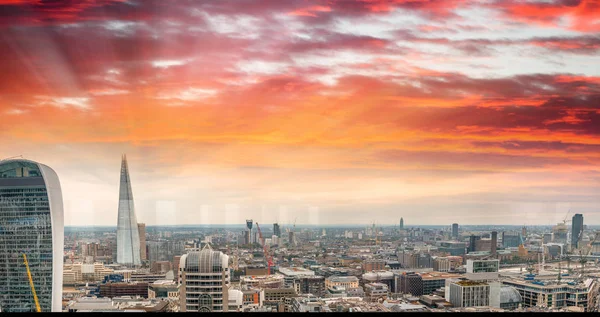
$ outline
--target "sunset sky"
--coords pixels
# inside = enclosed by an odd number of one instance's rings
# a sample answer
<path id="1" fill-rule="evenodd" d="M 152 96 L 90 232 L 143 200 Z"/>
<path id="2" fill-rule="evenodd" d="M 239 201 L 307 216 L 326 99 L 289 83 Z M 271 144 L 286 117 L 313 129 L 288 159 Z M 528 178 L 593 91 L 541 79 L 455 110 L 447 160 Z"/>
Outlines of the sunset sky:
<path id="1" fill-rule="evenodd" d="M 260 0 L 176 1 L 157 0 L 103 1 L 38 1 L 0 0 L 0 159 L 18 155 L 51 166 L 59 175 L 63 190 L 66 225 L 116 225 L 121 154 L 128 156 L 138 221 L 154 224 L 242 224 L 247 217 L 263 223 L 334 224 L 396 225 L 403 216 L 406 224 L 557 224 L 567 212 L 584 214 L 585 224 L 600 224 L 600 0 L 495 0 L 483 1 L 437 0 Z"/>

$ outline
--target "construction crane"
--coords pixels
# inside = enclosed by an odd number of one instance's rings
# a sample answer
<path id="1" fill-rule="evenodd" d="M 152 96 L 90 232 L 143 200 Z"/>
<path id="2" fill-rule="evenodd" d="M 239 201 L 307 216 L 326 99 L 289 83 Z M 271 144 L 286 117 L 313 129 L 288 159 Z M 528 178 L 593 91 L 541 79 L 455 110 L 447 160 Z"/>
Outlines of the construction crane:
<path id="1" fill-rule="evenodd" d="M 271 268 L 273 264 L 272 265 L 272 260 L 268 252 L 266 244 L 260 228 L 258 223 L 256 221 L 256 225 L 259 235 L 259 237 L 263 245 L 263 250 L 265 259 L 267 262 L 268 268 L 267 275 L 270 275 Z"/>
<path id="2" fill-rule="evenodd" d="M 24 264 L 25 264 L 28 277 L 31 289 L 33 295 L 36 308 L 36 312 L 41 312 L 41 308 L 38 299 L 35 289 L 34 284 L 29 267 L 29 266 L 26 254 L 23 254 Z"/>
<path id="3" fill-rule="evenodd" d="M 596 241 L 598 237 L 599 233 L 597 231 L 594 235 L 594 237 L 587 246 L 588 246 L 588 252 L 584 254 L 585 251 L 583 249 L 579 250 L 580 257 L 581 271 L 580 279 L 584 279 L 585 268 L 585 264 L 593 249 L 593 245 Z"/>
<path id="4" fill-rule="evenodd" d="M 572 220 L 567 220 L 569 213 L 570 215 L 571 209 L 569 209 L 563 220 L 563 224 L 565 224 L 565 225 L 569 222 Z"/>

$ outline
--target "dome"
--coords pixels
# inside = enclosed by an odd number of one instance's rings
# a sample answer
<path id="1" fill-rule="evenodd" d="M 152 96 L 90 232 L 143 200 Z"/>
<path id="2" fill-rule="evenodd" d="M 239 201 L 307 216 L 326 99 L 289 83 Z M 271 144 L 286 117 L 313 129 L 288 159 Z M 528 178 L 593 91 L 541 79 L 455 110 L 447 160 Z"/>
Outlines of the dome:
<path id="1" fill-rule="evenodd" d="M 506 286 L 502 286 L 500 292 L 500 300 L 501 304 L 512 303 L 520 303 L 522 299 L 520 294 L 514 287 Z"/>

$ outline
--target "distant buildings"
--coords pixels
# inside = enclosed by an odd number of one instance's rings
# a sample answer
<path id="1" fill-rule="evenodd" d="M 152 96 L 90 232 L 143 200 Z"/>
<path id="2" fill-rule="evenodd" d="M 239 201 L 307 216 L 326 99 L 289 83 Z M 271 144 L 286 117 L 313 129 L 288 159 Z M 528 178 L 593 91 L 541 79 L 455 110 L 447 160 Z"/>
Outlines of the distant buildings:
<path id="1" fill-rule="evenodd" d="M 63 257 L 64 243 L 64 224 L 62 192 L 58 176 L 50 167 L 33 161 L 19 159 L 0 161 L 0 307 L 2 312 L 33 312 L 35 308 L 22 254 L 26 254 L 41 309 L 44 312 L 62 312 Z"/>
<path id="2" fill-rule="evenodd" d="M 142 261 L 147 260 L 146 238 L 146 227 L 145 223 L 138 223 L 138 229 L 140 244 L 140 258 Z"/>
<path id="3" fill-rule="evenodd" d="M 520 234 L 516 233 L 512 233 L 502 232 L 502 244 L 504 248 L 508 248 L 517 247 L 521 244 L 521 238 Z"/>
<path id="4" fill-rule="evenodd" d="M 453 223 L 455 224 L 452 224 L 452 237 L 456 239 L 458 238 L 459 230 L 459 225 L 457 223 Z"/>
<path id="5" fill-rule="evenodd" d="M 404 229 L 404 221 L 402 217 L 400 220 L 399 229 L 402 230 Z"/>
<path id="6" fill-rule="evenodd" d="M 230 279 L 230 273 L 228 265 L 228 256 L 219 251 L 214 251 L 208 243 L 201 251 L 193 251 L 181 256 L 179 273 L 181 282 L 180 295 L 180 306 L 181 312 L 228 312 L 228 291 Z"/>
<path id="7" fill-rule="evenodd" d="M 280 226 L 278 223 L 274 223 L 273 226 L 273 235 L 277 236 L 279 238 L 281 237 L 281 233 Z"/>
<path id="8" fill-rule="evenodd" d="M 122 158 L 119 197 L 118 219 L 117 234 L 117 263 L 126 265 L 141 266 L 140 238 L 137 220 L 135 212 L 131 183 L 126 156 L 124 154 Z"/>

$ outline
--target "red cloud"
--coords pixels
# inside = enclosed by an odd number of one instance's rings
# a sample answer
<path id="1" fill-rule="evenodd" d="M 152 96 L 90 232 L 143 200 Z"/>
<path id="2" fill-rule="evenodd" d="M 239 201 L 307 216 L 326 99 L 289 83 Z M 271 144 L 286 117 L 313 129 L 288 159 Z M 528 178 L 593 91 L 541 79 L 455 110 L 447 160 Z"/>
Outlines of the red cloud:
<path id="1" fill-rule="evenodd" d="M 596 0 L 556 0 L 550 3 L 544 2 L 529 2 L 510 0 L 501 0 L 493 4 L 492 7 L 499 8 L 511 19 L 527 23 L 532 23 L 549 26 L 558 26 L 562 19 L 565 18 L 569 20 L 569 28 L 582 32 L 596 32 L 600 31 L 600 3 Z"/>

